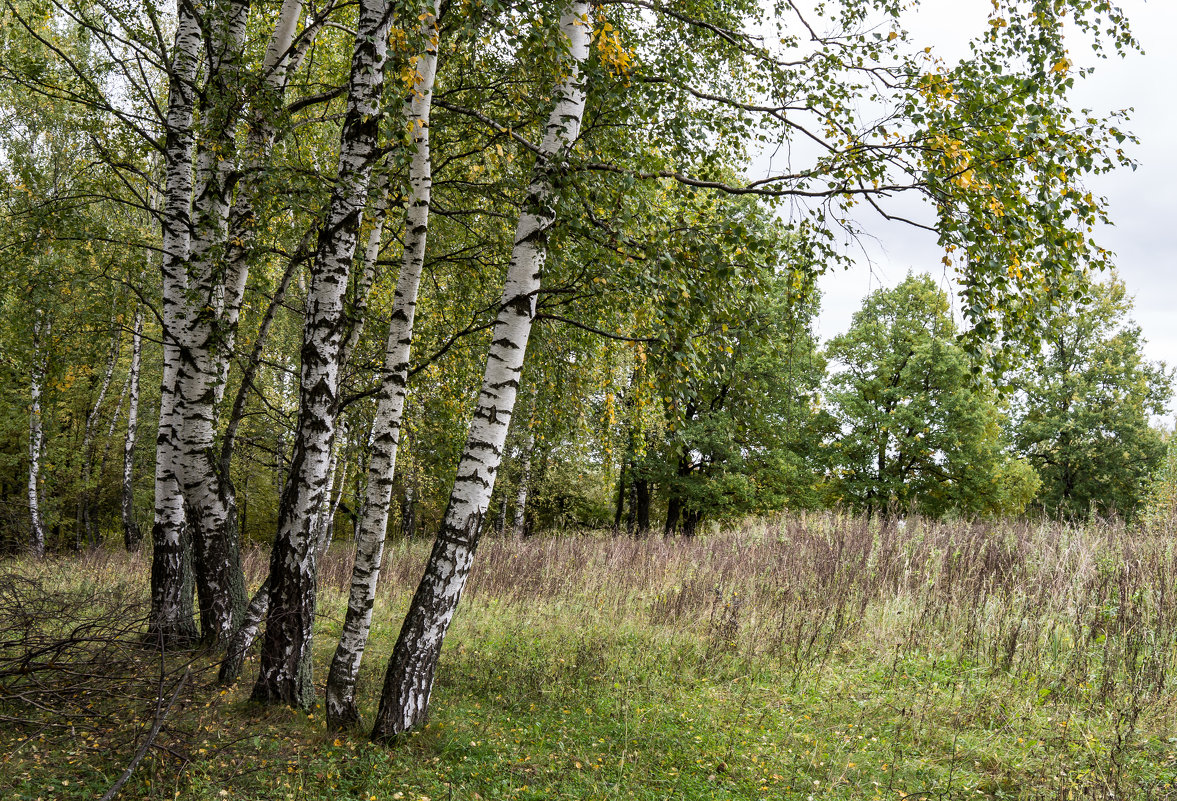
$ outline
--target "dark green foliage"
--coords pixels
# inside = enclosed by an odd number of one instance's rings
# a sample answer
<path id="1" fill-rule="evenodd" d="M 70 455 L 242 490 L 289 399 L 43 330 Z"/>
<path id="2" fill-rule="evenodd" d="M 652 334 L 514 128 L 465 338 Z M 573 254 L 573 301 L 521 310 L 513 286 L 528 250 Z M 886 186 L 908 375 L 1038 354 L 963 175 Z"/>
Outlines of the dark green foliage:
<path id="1" fill-rule="evenodd" d="M 827 398 L 842 430 L 830 443 L 834 468 L 833 497 L 869 513 L 906 513 L 916 510 L 936 517 L 951 512 L 969 515 L 999 515 L 1019 512 L 1033 495 L 1036 482 L 1033 471 L 1007 454 L 1000 424 L 1002 417 L 996 393 L 984 380 L 973 380 L 969 356 L 957 342 L 957 329 L 949 314 L 948 298 L 929 276 L 910 276 L 895 289 L 875 291 L 855 315 L 850 330 L 830 342 L 827 355 L 843 367 L 831 377 Z"/>
<path id="2" fill-rule="evenodd" d="M 1163 364 L 1145 361 L 1142 331 L 1128 317 L 1133 303 L 1122 282 L 1115 278 L 1091 287 L 1091 303 L 1069 300 L 1054 318 L 1042 355 L 1030 362 L 1017 378 L 1016 421 L 1012 430 L 1017 448 L 1031 461 L 1043 481 L 1038 499 L 1047 513 L 1059 517 L 1083 517 L 1090 513 L 1119 514 L 1130 519 L 1136 516 L 1149 490 L 1151 478 L 1160 465 L 1166 451 L 1161 433 L 1151 425 L 1150 416 L 1164 414 L 1173 394 L 1174 372 Z"/>
<path id="3" fill-rule="evenodd" d="M 819 502 L 818 486 L 824 472 L 818 445 L 829 418 L 817 411 L 818 389 L 826 371 L 811 327 L 819 306 L 815 269 L 803 259 L 797 238 L 766 218 L 751 204 L 731 204 L 729 221 L 740 226 L 734 240 L 743 244 L 725 256 L 723 249 L 703 243 L 675 250 L 675 273 L 687 279 L 679 291 L 666 293 L 658 314 L 658 341 L 652 345 L 635 381 L 647 381 L 662 414 L 650 421 L 643 434 L 643 453 L 634 461 L 633 478 L 656 486 L 667 507 L 665 530 L 693 533 L 703 517 L 729 517 L 790 507 L 811 508 Z"/>

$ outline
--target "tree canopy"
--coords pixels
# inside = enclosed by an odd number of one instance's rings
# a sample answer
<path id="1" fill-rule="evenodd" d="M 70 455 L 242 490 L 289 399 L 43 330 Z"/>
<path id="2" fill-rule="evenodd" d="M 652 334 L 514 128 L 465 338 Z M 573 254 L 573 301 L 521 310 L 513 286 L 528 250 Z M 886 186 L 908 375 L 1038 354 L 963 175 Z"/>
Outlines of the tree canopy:
<path id="1" fill-rule="evenodd" d="M 1132 300 L 1121 280 L 1114 276 L 1091 287 L 1089 300 L 1070 300 L 1054 318 L 1042 354 L 1020 371 L 1016 379 L 1015 418 L 1011 434 L 1017 449 L 1026 455 L 1043 481 L 1038 499 L 1049 514 L 1066 518 L 1083 517 L 1093 513 L 1134 518 L 1147 498 L 1152 479 L 1166 454 L 1161 432 L 1153 426 L 1152 418 L 1166 413 L 1173 395 L 1174 371 L 1164 365 L 1150 362 L 1142 354 L 1142 330 L 1129 319 Z"/>

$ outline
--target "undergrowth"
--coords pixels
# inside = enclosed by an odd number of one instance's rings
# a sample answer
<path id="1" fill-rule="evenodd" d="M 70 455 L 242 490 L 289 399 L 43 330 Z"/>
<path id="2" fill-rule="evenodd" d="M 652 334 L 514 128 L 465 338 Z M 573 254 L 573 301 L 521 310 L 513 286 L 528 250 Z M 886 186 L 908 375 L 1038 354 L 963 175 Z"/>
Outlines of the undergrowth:
<path id="1" fill-rule="evenodd" d="M 163 726 L 120 795 L 125 798 L 400 799 L 926 798 L 1177 799 L 1177 603 L 1177 541 L 1169 531 L 1133 531 L 1109 522 L 1080 528 L 1022 522 L 988 525 L 909 520 L 904 528 L 821 514 L 750 523 L 737 530 L 689 540 L 569 536 L 486 540 L 446 645 L 427 726 L 390 749 L 369 744 L 361 731 L 341 738 L 325 733 L 321 709 L 264 708 L 248 703 L 249 684 L 217 688 L 212 654 L 159 652 L 139 640 L 149 558 L 106 550 L 44 563 L 10 561 L 0 576 L 0 797 L 25 799 L 98 798 L 123 772 L 158 718 Z M 366 721 L 371 721 L 385 661 L 426 554 L 427 542 L 401 542 L 390 547 L 359 689 Z M 338 635 L 350 565 L 347 544 L 338 545 L 323 565 L 315 656 L 320 681 Z M 247 572 L 256 585 L 266 555 L 247 554 Z"/>

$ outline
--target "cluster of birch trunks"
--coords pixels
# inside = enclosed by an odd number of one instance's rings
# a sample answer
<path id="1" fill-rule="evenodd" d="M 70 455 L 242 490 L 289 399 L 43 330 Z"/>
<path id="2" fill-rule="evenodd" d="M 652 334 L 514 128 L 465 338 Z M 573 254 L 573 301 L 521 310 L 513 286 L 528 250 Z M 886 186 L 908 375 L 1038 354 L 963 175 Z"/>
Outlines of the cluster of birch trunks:
<path id="1" fill-rule="evenodd" d="M 362 303 L 372 284 L 383 227 L 393 207 L 379 134 L 390 38 L 394 25 L 418 43 L 409 90 L 401 108 L 410 151 L 403 252 L 380 376 L 366 488 L 346 617 L 327 681 L 327 719 L 332 728 L 357 724 L 356 681 L 367 640 L 381 562 L 407 391 L 417 294 L 425 257 L 431 198 L 430 115 L 439 50 L 439 0 L 417 3 L 359 0 L 333 190 L 317 227 L 304 238 L 309 274 L 300 357 L 297 424 L 267 578 L 251 600 L 241 566 L 236 498 L 229 473 L 239 412 L 260 359 L 250 359 L 232 405 L 223 397 L 251 263 L 256 262 L 263 175 L 278 138 L 272 111 L 283 106 L 288 82 L 327 20 L 305 12 L 301 0 L 286 0 L 268 33 L 261 83 L 239 102 L 251 12 L 249 0 L 179 1 L 168 87 L 162 190 L 154 201 L 161 224 L 163 374 L 156 455 L 149 636 L 169 646 L 203 641 L 226 650 L 220 679 L 237 681 L 250 645 L 261 643 L 254 699 L 306 706 L 314 701 L 311 666 L 318 561 L 329 543 L 341 379 L 363 325 L 346 309 L 349 286 Z M 436 541 L 389 661 L 373 737 L 385 740 L 414 727 L 425 712 L 442 643 L 468 576 L 505 443 L 537 302 L 553 209 L 553 184 L 580 129 L 585 106 L 585 70 L 592 27 L 588 2 L 568 2 L 559 21 L 561 67 L 516 232 L 477 405 Z M 276 292 L 284 295 L 299 264 L 292 258 Z M 257 348 L 262 346 L 273 314 L 262 319 Z M 30 481 L 30 503 L 36 520 L 36 486 Z M 136 317 L 136 354 L 143 323 Z M 222 425 L 222 406 L 234 409 Z"/>

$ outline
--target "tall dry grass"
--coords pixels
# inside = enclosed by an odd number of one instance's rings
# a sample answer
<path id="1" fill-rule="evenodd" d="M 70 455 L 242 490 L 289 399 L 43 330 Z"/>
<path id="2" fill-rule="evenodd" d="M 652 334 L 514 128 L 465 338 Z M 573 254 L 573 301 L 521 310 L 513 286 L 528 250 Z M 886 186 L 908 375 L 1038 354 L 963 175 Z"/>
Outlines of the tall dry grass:
<path id="1" fill-rule="evenodd" d="M 723 653 L 778 669 L 794 679 L 848 657 L 888 664 L 907 654 L 932 652 L 963 663 L 1031 676 L 1044 694 L 1099 697 L 1126 696 L 1134 710 L 1175 697 L 1177 537 L 1168 531 L 1133 530 L 1111 521 L 1076 526 L 1023 520 L 994 523 L 940 522 L 911 518 L 901 527 L 831 513 L 765 519 L 695 540 L 574 535 L 486 539 L 481 546 L 464 605 L 494 604 L 500 615 L 539 609 L 570 627 L 649 627 L 669 638 L 696 639 L 705 657 Z M 404 603 L 419 576 L 428 547 L 424 543 L 398 543 L 389 549 L 380 593 L 394 609 Z M 323 564 L 322 585 L 327 593 L 344 591 L 350 568 L 348 549 L 338 546 Z"/>
<path id="2" fill-rule="evenodd" d="M 437 678 L 448 703 L 506 703 L 510 715 L 548 715 L 547 725 L 579 706 L 614 712 L 626 720 L 631 702 L 648 707 L 646 735 L 664 744 L 676 742 L 678 702 L 736 724 L 753 717 L 757 736 L 778 738 L 777 773 L 820 770 L 786 749 L 799 737 L 839 743 L 847 723 L 872 726 L 882 744 L 843 758 L 841 771 L 872 757 L 872 775 L 918 777 L 950 787 L 967 770 L 975 787 L 991 796 L 1036 797 L 1041 788 L 1074 790 L 1076 797 L 1127 797 L 1158 785 L 1158 768 L 1177 720 L 1177 603 L 1177 536 L 1171 528 L 1129 529 L 1112 521 L 1073 526 L 1044 522 L 963 523 L 910 519 L 901 527 L 834 514 L 779 516 L 693 539 L 565 535 L 484 539 Z M 84 730 L 120 753 L 132 750 L 142 724 L 107 732 L 112 709 L 145 716 L 197 666 L 180 704 L 197 711 L 219 696 L 207 656 L 184 655 L 168 666 L 137 644 L 146 608 L 150 555 L 103 550 L 38 562 L 22 559 L 0 564 L 0 719 L 22 721 L 15 747 L 31 754 L 32 740 L 56 731 L 64 749 Z M 388 546 L 369 654 L 359 690 L 364 704 L 374 704 L 383 666 L 430 547 L 426 541 L 399 541 Z M 351 543 L 339 542 L 321 563 L 317 664 L 329 659 L 351 576 Z M 779 733 L 760 730 L 793 698 L 806 698 L 815 714 L 778 719 Z M 199 729 L 176 723 L 165 748 L 191 754 Z M 269 554 L 259 547 L 244 554 L 243 565 L 253 587 L 263 579 Z M 722 753 L 738 753 L 737 727 L 723 734 Z M 52 643 L 61 643 L 56 661 L 36 655 Z M 923 774 L 928 759 L 943 768 L 938 778 Z M 40 597 L 42 613 L 23 609 L 29 597 Z M 240 725 L 248 732 L 255 711 L 247 712 Z"/>
<path id="3" fill-rule="evenodd" d="M 995 523 L 941 522 L 911 518 L 902 527 L 824 512 L 765 519 L 695 539 L 593 535 L 487 538 L 481 544 L 464 605 L 494 605 L 499 615 L 543 609 L 548 619 L 568 627 L 646 627 L 663 637 L 696 640 L 705 655 L 723 653 L 774 665 L 786 675 L 801 676 L 847 654 L 883 662 L 908 653 L 931 652 L 996 670 L 1024 672 L 1053 694 L 1097 687 L 1104 696 L 1130 691 L 1137 706 L 1176 696 L 1177 624 L 1177 534 L 1168 528 L 1133 530 L 1111 520 L 1077 526 L 1021 520 Z M 102 588 L 104 596 L 128 604 L 145 601 L 150 554 L 99 550 L 46 562 L 10 561 L 0 573 L 21 575 L 46 587 Z M 430 546 L 425 541 L 400 541 L 389 546 L 379 590 L 389 624 L 414 588 Z M 322 615 L 339 618 L 353 560 L 350 542 L 339 542 L 321 565 Z M 269 555 L 259 547 L 246 552 L 242 562 L 252 587 L 263 578 Z"/>

